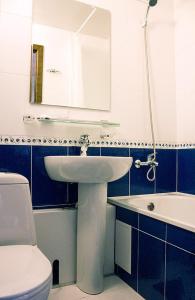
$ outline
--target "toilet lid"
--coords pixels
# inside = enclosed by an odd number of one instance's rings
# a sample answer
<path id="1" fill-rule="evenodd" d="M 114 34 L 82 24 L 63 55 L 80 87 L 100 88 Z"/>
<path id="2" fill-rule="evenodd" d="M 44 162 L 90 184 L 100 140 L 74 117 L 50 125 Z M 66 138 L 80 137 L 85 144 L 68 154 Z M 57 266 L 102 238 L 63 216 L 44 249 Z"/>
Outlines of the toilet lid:
<path id="1" fill-rule="evenodd" d="M 10 246 L 0 246 L 0 298 L 7 297 L 15 295 L 22 294 L 36 288 L 44 283 L 48 279 L 51 274 L 51 265 L 47 258 L 46 258 L 36 246 L 26 245 L 12 245 Z"/>

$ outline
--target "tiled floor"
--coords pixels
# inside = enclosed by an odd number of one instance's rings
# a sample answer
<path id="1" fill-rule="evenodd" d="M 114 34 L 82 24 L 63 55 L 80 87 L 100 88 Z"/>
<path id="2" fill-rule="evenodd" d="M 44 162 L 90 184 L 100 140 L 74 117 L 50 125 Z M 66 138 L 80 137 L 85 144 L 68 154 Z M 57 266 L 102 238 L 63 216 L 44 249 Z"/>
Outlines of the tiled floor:
<path id="1" fill-rule="evenodd" d="M 49 297 L 49 300 L 76 300 L 85 299 L 90 300 L 94 299 L 107 300 L 120 300 L 118 299 L 127 300 L 145 300 L 119 278 L 116 276 L 111 276 L 106 278 L 105 279 L 105 285 L 104 292 L 100 294 L 96 295 L 90 295 L 86 294 L 78 289 L 76 285 L 72 285 L 61 288 L 53 289 Z"/>

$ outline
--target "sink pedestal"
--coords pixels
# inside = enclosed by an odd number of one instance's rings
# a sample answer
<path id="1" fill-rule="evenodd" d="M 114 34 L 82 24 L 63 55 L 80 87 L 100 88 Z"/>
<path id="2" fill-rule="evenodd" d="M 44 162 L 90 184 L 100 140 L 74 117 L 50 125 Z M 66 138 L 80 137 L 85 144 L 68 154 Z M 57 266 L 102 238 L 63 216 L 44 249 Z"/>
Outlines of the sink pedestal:
<path id="1" fill-rule="evenodd" d="M 56 181 L 65 182 L 79 182 L 78 217 L 77 248 L 77 286 L 83 291 L 90 294 L 97 294 L 103 292 L 103 274 L 105 239 L 107 192 L 107 183 L 117 180 L 126 174 L 129 170 L 133 161 L 131 157 L 89 156 L 45 156 L 44 160 L 47 172 L 50 178 Z"/>
<path id="2" fill-rule="evenodd" d="M 77 286 L 83 291 L 89 294 L 97 294 L 103 292 L 103 271 L 104 261 L 105 241 L 106 219 L 107 190 L 107 183 L 99 183 L 95 184 L 91 183 L 79 183 L 78 192 L 78 211 L 77 234 Z"/>

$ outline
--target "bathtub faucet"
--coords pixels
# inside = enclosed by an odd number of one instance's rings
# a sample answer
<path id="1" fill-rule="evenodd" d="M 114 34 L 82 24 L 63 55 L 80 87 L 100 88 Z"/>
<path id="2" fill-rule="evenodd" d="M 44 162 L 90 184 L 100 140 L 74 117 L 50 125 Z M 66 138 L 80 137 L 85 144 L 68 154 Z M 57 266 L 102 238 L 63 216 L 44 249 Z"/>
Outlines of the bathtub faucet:
<path id="1" fill-rule="evenodd" d="M 90 144 L 91 144 L 89 140 L 89 135 L 85 134 L 83 135 L 81 135 L 79 140 L 79 144 L 81 145 L 80 155 L 83 156 L 87 156 L 87 151 Z"/>
<path id="2" fill-rule="evenodd" d="M 143 166 L 149 166 L 149 169 L 147 173 L 147 179 L 150 181 L 154 181 L 156 176 L 156 167 L 159 165 L 157 161 L 156 160 L 156 153 L 152 153 L 147 156 L 147 161 L 136 160 L 135 163 L 135 167 L 137 168 L 141 168 Z M 152 177 L 150 176 L 151 172 L 153 172 L 153 176 Z"/>
<path id="3" fill-rule="evenodd" d="M 153 153 L 149 154 L 147 157 L 147 161 L 142 162 L 141 160 L 136 160 L 135 162 L 135 166 L 136 168 L 140 168 L 142 166 L 148 166 L 157 167 L 158 166 L 158 162 L 156 160 L 155 154 Z"/>

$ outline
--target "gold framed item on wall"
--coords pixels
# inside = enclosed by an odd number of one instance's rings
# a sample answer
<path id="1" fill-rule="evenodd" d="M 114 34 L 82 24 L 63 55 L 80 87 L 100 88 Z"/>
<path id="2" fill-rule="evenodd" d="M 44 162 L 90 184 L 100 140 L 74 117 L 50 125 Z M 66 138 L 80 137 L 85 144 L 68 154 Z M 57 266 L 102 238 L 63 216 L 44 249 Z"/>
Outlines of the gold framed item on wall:
<path id="1" fill-rule="evenodd" d="M 31 73 L 30 92 L 30 102 L 33 103 L 38 104 L 42 103 L 42 96 L 43 76 L 43 64 L 44 50 L 44 46 L 36 44 L 33 44 L 32 46 L 31 65 Z"/>

